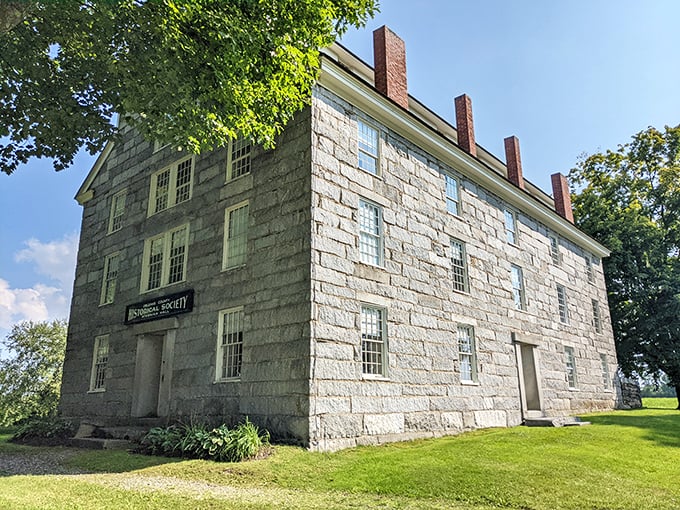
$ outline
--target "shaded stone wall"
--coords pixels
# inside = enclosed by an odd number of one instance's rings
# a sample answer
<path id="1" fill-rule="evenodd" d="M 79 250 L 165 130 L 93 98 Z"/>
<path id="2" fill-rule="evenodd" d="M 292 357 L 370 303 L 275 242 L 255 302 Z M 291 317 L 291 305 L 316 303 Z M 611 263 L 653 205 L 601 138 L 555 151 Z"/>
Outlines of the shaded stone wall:
<path id="1" fill-rule="evenodd" d="M 310 442 L 314 449 L 334 449 L 360 444 L 445 434 L 472 428 L 517 425 L 522 420 L 516 352 L 511 336 L 536 338 L 544 412 L 553 416 L 614 407 L 615 391 L 605 390 L 600 353 L 606 354 L 609 365 L 609 386 L 613 386 L 616 362 L 601 265 L 594 266 L 595 283 L 587 282 L 584 251 L 563 239 L 559 240 L 563 261 L 559 266 L 552 263 L 547 229 L 519 210 L 519 245 L 510 245 L 505 238 L 504 209 L 507 204 L 441 162 L 436 160 L 324 88 L 318 87 L 313 101 L 312 134 L 312 352 Z M 374 304 L 387 310 L 388 377 L 378 380 L 362 376 L 360 321 L 361 303 Z M 359 262 L 358 208 L 360 198 L 381 205 L 383 210 L 385 258 L 384 268 Z M 375 176 L 358 169 L 357 119 L 366 120 L 380 129 L 380 174 Z M 461 383 L 456 335 L 458 323 L 475 327 L 479 378 L 478 384 Z M 452 291 L 450 238 L 466 243 L 470 292 L 464 293 Z M 462 185 L 461 213 L 458 217 L 446 212 L 444 172 L 459 177 Z M 526 312 L 513 309 L 510 267 L 512 263 L 523 268 L 527 301 Z M 564 345 L 574 347 L 578 382 L 576 390 L 567 388 Z M 556 284 L 567 287 L 570 318 L 568 326 L 559 322 Z M 594 332 L 591 298 L 599 300 L 604 333 Z"/>

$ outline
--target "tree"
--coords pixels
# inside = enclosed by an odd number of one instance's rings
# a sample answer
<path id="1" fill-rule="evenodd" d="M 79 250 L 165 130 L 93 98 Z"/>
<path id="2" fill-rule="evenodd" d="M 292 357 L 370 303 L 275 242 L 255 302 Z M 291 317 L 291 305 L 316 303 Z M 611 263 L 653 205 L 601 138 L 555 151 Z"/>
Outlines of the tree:
<path id="1" fill-rule="evenodd" d="M 659 379 L 664 372 L 680 397 L 680 126 L 660 131 L 651 127 L 633 136 L 631 142 L 618 148 L 584 158 L 570 173 L 572 188 L 576 190 L 573 202 L 576 225 L 612 250 L 611 256 L 603 261 L 610 308 L 620 367 L 626 375 L 650 376 Z"/>
<path id="2" fill-rule="evenodd" d="M 320 66 L 318 49 L 328 45 L 351 26 L 361 27 L 377 8 L 377 0 L 66 0 L 35 2 L 0 2 L 0 123 L 0 166 L 8 175 L 31 157 L 51 157 L 57 170 L 67 167 L 81 146 L 94 153 L 115 136 L 114 112 L 150 139 L 198 152 L 224 145 L 238 134 L 270 147 L 289 119 L 307 103 Z"/>
<path id="3" fill-rule="evenodd" d="M 63 319 L 50 322 L 35 322 L 27 321 L 14 325 L 3 346 L 10 354 L 10 358 L 0 360 L 0 425 L 11 425 L 31 416 L 53 416 L 57 411 L 66 341 L 67 323 Z"/>

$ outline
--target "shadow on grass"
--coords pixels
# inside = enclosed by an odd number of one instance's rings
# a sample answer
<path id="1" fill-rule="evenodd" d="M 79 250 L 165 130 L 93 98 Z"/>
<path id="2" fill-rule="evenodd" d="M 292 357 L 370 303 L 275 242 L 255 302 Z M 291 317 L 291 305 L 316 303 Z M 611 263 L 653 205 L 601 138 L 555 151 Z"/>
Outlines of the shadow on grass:
<path id="1" fill-rule="evenodd" d="M 645 439 L 655 442 L 662 446 L 675 447 L 680 447 L 680 411 L 671 411 L 666 408 L 663 409 L 669 413 L 654 415 L 647 414 L 641 415 L 633 411 L 629 414 L 621 412 L 615 414 L 597 415 L 588 416 L 587 420 L 594 424 L 603 425 L 614 425 L 624 427 L 633 427 L 642 429 L 646 432 Z"/>

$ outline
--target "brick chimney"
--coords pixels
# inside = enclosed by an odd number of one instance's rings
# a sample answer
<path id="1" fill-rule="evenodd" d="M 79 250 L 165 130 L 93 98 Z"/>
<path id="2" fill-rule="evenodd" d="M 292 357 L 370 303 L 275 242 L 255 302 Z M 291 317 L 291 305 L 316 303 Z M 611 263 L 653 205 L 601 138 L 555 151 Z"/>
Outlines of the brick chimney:
<path id="1" fill-rule="evenodd" d="M 406 67 L 406 54 L 404 41 L 400 38 L 385 25 L 373 31 L 374 47 L 374 69 L 375 75 L 374 82 L 376 89 L 404 108 L 408 109 L 408 97 Z"/>
<path id="2" fill-rule="evenodd" d="M 522 169 L 519 144 L 519 139 L 514 136 L 504 138 L 505 153 L 506 157 L 507 175 L 508 180 L 521 189 L 525 189 L 524 181 L 522 173 Z"/>
<path id="3" fill-rule="evenodd" d="M 454 98 L 458 145 L 466 152 L 476 157 L 476 147 L 473 122 L 473 118 L 471 100 L 469 96 L 464 94 Z"/>
<path id="4" fill-rule="evenodd" d="M 558 214 L 570 222 L 574 223 L 569 187 L 566 177 L 560 173 L 556 173 L 551 175 L 552 186 L 553 190 L 553 196 L 555 205 L 555 209 Z"/>

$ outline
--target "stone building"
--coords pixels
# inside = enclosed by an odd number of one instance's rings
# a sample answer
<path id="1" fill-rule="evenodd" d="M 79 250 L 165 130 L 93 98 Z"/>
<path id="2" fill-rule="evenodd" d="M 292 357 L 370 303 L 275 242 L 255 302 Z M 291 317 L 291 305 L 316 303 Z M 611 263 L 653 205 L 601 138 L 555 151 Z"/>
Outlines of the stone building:
<path id="1" fill-rule="evenodd" d="M 76 196 L 84 210 L 62 388 L 61 413 L 73 419 L 115 425 L 198 417 L 212 422 L 232 422 L 247 416 L 280 438 L 296 441 L 318 451 L 363 444 L 448 434 L 474 428 L 514 426 L 531 416 L 558 416 L 613 407 L 617 399 L 616 358 L 601 262 L 608 250 L 574 227 L 566 178 L 553 174 L 553 197 L 523 179 L 517 138 L 505 139 L 506 164 L 475 143 L 471 103 L 467 95 L 455 98 L 456 129 L 408 94 L 404 43 L 385 26 L 374 33 L 375 70 L 337 44 L 323 51 L 322 70 L 310 103 L 285 130 L 273 151 L 240 140 L 208 154 L 193 155 L 147 142 L 124 126 L 121 141 L 105 148 Z"/>

